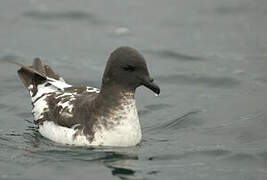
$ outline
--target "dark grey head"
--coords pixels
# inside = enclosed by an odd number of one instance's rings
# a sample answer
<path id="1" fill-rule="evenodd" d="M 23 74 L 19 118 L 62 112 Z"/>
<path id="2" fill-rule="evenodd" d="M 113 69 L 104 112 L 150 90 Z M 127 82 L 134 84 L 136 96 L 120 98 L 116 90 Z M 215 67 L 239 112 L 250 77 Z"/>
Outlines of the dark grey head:
<path id="1" fill-rule="evenodd" d="M 135 91 L 136 88 L 142 85 L 143 85 L 150 89 L 157 94 L 161 93 L 160 92 L 160 88 L 154 83 L 153 84 L 153 79 L 150 77 L 144 57 L 136 50 L 132 48 L 128 47 L 120 47 L 111 53 L 111 54 L 108 60 L 104 73 L 102 81 L 102 87 L 116 85 L 130 90 Z"/>

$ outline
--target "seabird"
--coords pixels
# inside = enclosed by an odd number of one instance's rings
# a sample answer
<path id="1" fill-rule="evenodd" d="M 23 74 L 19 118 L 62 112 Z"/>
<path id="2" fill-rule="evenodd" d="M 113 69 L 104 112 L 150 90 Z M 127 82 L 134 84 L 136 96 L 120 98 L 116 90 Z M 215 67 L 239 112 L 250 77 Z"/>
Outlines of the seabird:
<path id="1" fill-rule="evenodd" d="M 41 135 L 55 142 L 65 144 L 79 146 L 134 146 L 141 142 L 142 134 L 139 119 L 136 107 L 135 94 L 136 88 L 143 85 L 150 89 L 156 94 L 160 94 L 160 88 L 155 84 L 150 76 L 144 57 L 136 50 L 130 47 L 119 47 L 111 53 L 106 65 L 102 80 L 101 89 L 86 86 L 84 87 L 73 86 L 65 82 L 63 78 L 53 71 L 49 66 L 45 64 L 38 58 L 34 59 L 32 66 L 26 66 L 13 61 L 13 63 L 22 67 L 18 70 L 18 74 L 22 82 L 29 91 L 33 104 L 32 112 L 39 131 Z"/>

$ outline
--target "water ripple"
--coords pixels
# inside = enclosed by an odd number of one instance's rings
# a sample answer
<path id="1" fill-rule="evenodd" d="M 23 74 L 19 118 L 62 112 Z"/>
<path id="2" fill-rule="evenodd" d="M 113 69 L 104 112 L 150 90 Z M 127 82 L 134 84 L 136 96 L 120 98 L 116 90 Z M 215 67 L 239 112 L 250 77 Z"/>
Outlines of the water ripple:
<path id="1" fill-rule="evenodd" d="M 27 11 L 22 14 L 26 17 L 29 17 L 33 19 L 40 20 L 86 20 L 91 22 L 95 24 L 101 24 L 99 23 L 103 22 L 94 15 L 90 13 L 81 11 L 44 11 L 30 10 L 32 11 Z"/>
<path id="2" fill-rule="evenodd" d="M 159 125 L 153 126 L 155 127 L 147 128 L 147 131 L 151 132 L 156 132 L 168 130 L 168 131 L 165 132 L 169 132 L 169 130 L 176 130 L 180 128 L 184 128 L 188 126 L 197 123 L 198 125 L 200 119 L 198 119 L 195 115 L 202 111 L 192 111 L 187 113 L 172 120 L 167 121 Z"/>
<path id="3" fill-rule="evenodd" d="M 185 54 L 170 50 L 166 50 L 168 49 L 164 50 L 159 50 L 155 51 L 151 50 L 146 50 L 145 52 L 152 54 L 153 54 L 162 58 L 167 58 L 179 60 L 191 61 L 195 61 L 202 60 L 204 59 L 201 57 L 190 55 Z"/>
<path id="4" fill-rule="evenodd" d="M 178 74 L 180 75 L 161 76 L 155 78 L 162 83 L 174 84 L 173 83 L 177 84 L 192 85 L 201 85 L 218 88 L 223 87 L 234 87 L 238 86 L 241 82 L 239 80 L 232 77 L 214 77 L 203 75 L 197 74 Z"/>

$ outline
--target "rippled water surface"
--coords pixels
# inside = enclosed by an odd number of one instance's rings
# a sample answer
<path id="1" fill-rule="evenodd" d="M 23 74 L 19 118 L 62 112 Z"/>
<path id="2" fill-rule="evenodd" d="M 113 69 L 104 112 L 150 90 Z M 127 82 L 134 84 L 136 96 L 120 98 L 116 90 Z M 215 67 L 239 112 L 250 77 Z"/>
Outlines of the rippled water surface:
<path id="1" fill-rule="evenodd" d="M 157 98 L 150 91 L 142 87 L 138 89 L 136 95 L 143 134 L 143 141 L 139 146 L 128 148 L 90 149 L 59 145 L 41 137 L 33 123 L 30 98 L 16 74 L 17 67 L 1 61 L 0 66 L 0 179 L 125 179 L 194 179 L 198 180 L 219 179 L 266 179 L 267 175 L 267 23 L 267 0 L 207 0 L 197 1 L 191 0 L 141 1 L 119 0 L 100 1 L 96 0 L 64 1 L 39 0 L 0 1 L 0 59 L 11 58 L 23 64 L 30 64 L 35 57 L 39 57 L 61 74 L 67 82 L 77 85 L 88 85 L 100 87 L 101 76 L 109 53 L 117 47 L 123 45 L 132 46 L 140 50 L 147 60 L 151 73 L 161 88 L 162 94 Z"/>

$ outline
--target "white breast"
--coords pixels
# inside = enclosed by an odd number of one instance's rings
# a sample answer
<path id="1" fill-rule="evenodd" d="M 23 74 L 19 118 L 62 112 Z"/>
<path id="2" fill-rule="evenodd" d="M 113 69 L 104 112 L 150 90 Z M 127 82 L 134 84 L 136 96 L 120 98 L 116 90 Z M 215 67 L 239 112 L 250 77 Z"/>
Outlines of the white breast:
<path id="1" fill-rule="evenodd" d="M 95 132 L 95 142 L 97 145 L 114 146 L 133 146 L 137 144 L 141 141 L 142 136 L 140 124 L 138 115 L 136 107 L 135 101 L 136 100 L 132 99 L 127 101 L 122 109 L 116 112 L 117 116 L 121 117 L 122 118 L 118 123 L 118 124 L 111 128 L 106 128 L 103 126 Z"/>

